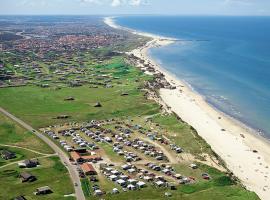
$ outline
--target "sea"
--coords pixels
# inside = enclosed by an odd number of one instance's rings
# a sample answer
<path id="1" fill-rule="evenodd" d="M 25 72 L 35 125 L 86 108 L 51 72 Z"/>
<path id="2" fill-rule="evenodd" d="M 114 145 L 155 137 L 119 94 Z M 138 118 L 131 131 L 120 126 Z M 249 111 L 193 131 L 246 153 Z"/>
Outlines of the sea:
<path id="1" fill-rule="evenodd" d="M 196 92 L 203 96 L 207 102 L 217 109 L 249 126 L 265 137 L 270 139 L 270 17 L 256 16 L 121 16 L 115 18 L 115 22 L 121 26 L 139 31 L 177 39 L 177 42 L 172 45 L 149 49 L 149 56 L 157 62 L 163 68 L 180 79 L 184 81 Z"/>

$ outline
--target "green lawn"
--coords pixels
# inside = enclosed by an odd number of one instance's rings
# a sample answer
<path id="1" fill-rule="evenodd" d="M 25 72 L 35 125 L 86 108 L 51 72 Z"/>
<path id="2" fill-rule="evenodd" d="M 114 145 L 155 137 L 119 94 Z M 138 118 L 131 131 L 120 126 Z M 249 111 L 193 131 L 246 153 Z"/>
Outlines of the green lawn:
<path id="1" fill-rule="evenodd" d="M 13 165 L 6 169 L 0 169 L 0 199 L 6 200 L 11 199 L 19 195 L 24 195 L 29 200 L 40 200 L 38 199 L 47 200 L 57 200 L 68 199 L 66 200 L 76 199 L 73 197 L 64 197 L 64 195 L 72 194 L 74 192 L 72 183 L 70 181 L 68 172 L 64 166 L 61 163 L 57 157 L 53 157 L 49 158 L 44 158 L 40 159 L 41 166 L 36 168 L 28 169 L 21 169 L 16 166 L 18 165 Z M 31 183 L 21 183 L 20 179 L 16 176 L 23 171 L 27 171 L 31 173 L 37 177 L 37 180 Z M 53 191 L 53 193 L 48 195 L 42 196 L 36 196 L 32 193 L 36 190 L 35 189 L 44 186 L 49 186 Z"/>

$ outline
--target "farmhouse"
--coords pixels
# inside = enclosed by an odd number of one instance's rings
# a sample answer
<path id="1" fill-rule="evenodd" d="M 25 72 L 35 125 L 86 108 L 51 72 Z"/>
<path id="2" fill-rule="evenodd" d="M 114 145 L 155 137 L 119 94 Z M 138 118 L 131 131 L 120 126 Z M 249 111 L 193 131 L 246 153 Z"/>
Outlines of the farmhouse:
<path id="1" fill-rule="evenodd" d="M 25 160 L 21 162 L 18 163 L 18 166 L 21 168 L 31 168 L 36 167 L 39 163 L 37 159 L 34 159 L 30 160 Z"/>
<path id="2" fill-rule="evenodd" d="M 14 152 L 6 151 L 8 150 L 3 150 L 1 153 L 1 157 L 6 160 L 7 160 L 11 159 L 16 158 L 16 154 Z"/>
<path id="3" fill-rule="evenodd" d="M 52 193 L 52 191 L 49 186 L 43 186 L 45 187 L 41 187 L 36 189 L 36 193 L 34 194 L 38 195 L 41 195 L 48 194 Z"/>
<path id="4" fill-rule="evenodd" d="M 88 163 L 83 163 L 81 166 L 81 168 L 86 175 L 97 175 L 97 173 L 92 165 Z"/>
<path id="5" fill-rule="evenodd" d="M 20 177 L 22 182 L 32 182 L 36 180 L 36 177 L 34 176 L 30 173 L 26 172 L 22 172 L 19 176 Z"/>

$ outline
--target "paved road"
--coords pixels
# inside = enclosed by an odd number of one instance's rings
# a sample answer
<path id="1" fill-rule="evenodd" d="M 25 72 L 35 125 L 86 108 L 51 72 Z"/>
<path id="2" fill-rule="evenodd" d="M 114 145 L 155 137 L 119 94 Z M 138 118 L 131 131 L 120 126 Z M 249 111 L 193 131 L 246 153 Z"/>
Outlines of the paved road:
<path id="1" fill-rule="evenodd" d="M 26 129 L 30 131 L 45 142 L 46 143 L 57 153 L 60 158 L 60 159 L 65 166 L 66 166 L 68 170 L 74 186 L 75 182 L 76 183 L 79 185 L 75 187 L 75 193 L 77 200 L 85 200 L 84 194 L 82 190 L 82 189 L 78 172 L 76 171 L 76 167 L 69 162 L 69 158 L 68 157 L 63 150 L 59 147 L 52 141 L 48 138 L 40 133 L 34 129 L 29 125 L 16 117 L 7 111 L 0 107 L 0 111 L 8 117 L 15 121 Z"/>

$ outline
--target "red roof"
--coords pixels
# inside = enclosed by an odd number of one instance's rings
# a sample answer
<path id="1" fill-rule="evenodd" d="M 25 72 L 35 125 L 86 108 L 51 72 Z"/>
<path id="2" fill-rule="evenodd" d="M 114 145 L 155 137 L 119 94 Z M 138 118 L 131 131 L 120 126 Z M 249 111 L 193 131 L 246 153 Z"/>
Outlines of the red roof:
<path id="1" fill-rule="evenodd" d="M 84 173 L 91 172 L 96 172 L 94 168 L 91 164 L 87 163 L 83 163 L 81 166 L 81 167 L 84 172 Z"/>
<path id="2" fill-rule="evenodd" d="M 76 161 L 81 158 L 80 154 L 74 151 L 73 150 L 70 154 L 71 158 Z"/>

